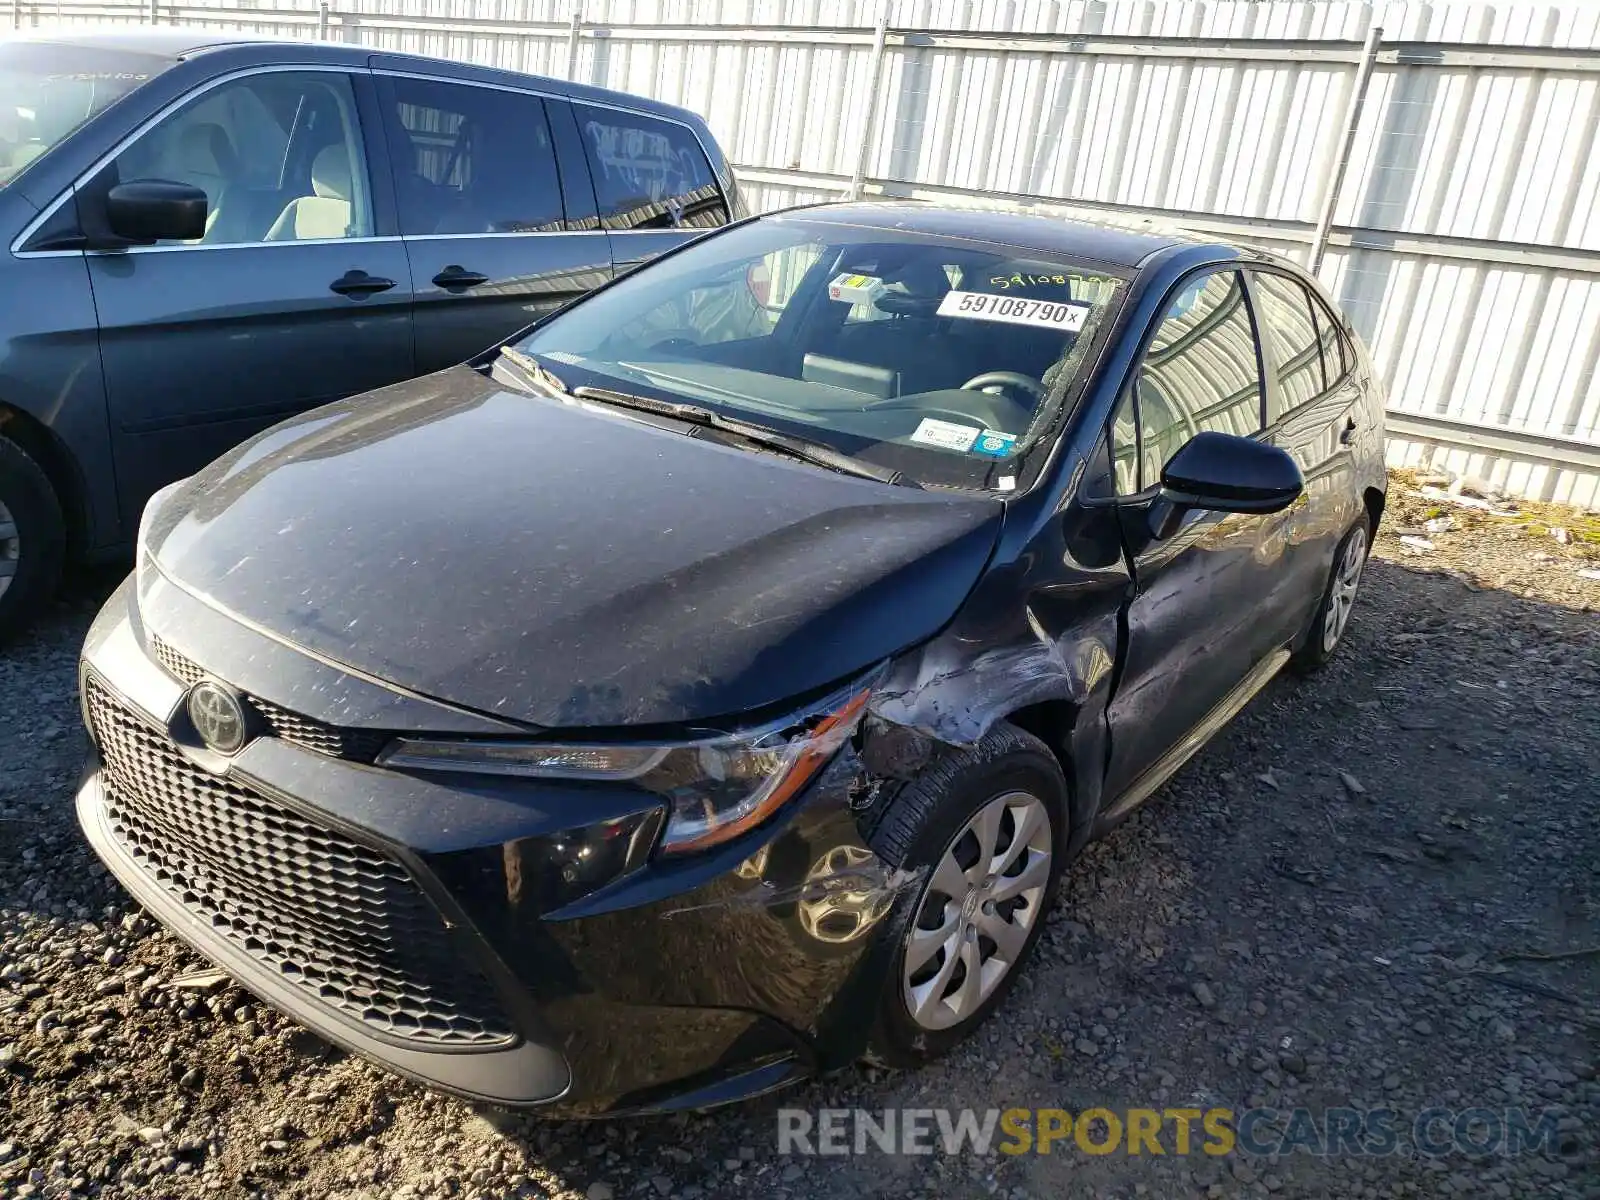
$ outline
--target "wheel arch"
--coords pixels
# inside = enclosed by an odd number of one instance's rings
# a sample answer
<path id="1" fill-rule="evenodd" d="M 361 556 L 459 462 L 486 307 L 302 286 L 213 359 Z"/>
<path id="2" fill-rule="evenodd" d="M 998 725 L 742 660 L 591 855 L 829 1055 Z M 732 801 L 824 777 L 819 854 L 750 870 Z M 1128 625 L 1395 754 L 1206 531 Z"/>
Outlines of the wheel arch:
<path id="1" fill-rule="evenodd" d="M 90 520 L 86 485 L 76 459 L 68 448 L 49 428 L 25 411 L 0 400 L 0 436 L 13 441 L 37 464 L 51 484 L 66 520 L 69 561 L 78 561 L 83 558 L 90 541 Z"/>

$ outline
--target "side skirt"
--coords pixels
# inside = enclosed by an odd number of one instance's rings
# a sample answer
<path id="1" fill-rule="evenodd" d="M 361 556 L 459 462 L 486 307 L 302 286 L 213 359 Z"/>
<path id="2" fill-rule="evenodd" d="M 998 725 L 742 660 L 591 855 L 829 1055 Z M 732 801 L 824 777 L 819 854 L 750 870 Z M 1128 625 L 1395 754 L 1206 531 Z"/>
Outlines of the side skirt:
<path id="1" fill-rule="evenodd" d="M 1262 660 L 1221 701 L 1141 775 L 1096 818 L 1097 833 L 1102 833 L 1127 816 L 1150 797 L 1248 703 L 1288 662 L 1291 651 L 1281 647 Z"/>

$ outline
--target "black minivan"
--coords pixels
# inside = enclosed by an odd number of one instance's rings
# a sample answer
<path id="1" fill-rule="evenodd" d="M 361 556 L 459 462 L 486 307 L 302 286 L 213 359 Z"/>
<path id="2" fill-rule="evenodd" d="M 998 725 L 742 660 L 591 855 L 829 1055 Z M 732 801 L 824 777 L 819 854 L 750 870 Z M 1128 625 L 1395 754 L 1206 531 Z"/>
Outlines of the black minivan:
<path id="1" fill-rule="evenodd" d="M 192 30 L 49 35 L 0 41 L 0 341 L 0 637 L 18 629 L 51 594 L 64 561 L 126 553 L 146 498 L 258 431 L 300 411 L 460 362 L 641 261 L 743 214 L 730 169 L 700 116 L 646 99 L 550 79 L 341 45 L 259 41 Z"/>

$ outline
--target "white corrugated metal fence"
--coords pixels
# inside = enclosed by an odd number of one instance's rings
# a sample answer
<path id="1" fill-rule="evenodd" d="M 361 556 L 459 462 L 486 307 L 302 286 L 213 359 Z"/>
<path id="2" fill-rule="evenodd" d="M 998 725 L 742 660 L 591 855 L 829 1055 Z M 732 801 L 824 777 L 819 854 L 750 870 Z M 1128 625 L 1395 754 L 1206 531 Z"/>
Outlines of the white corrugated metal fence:
<path id="1" fill-rule="evenodd" d="M 652 95 L 705 113 L 757 209 L 862 194 L 916 195 L 1071 212 L 1116 210 L 1250 241 L 1314 264 L 1369 342 L 1391 389 L 1392 462 L 1435 464 L 1487 479 L 1517 494 L 1600 506 L 1600 3 L 1471 4 L 1109 0 L 578 0 L 301 0 L 271 5 L 10 0 L 16 25 L 140 20 L 335 40 L 498 65 Z"/>

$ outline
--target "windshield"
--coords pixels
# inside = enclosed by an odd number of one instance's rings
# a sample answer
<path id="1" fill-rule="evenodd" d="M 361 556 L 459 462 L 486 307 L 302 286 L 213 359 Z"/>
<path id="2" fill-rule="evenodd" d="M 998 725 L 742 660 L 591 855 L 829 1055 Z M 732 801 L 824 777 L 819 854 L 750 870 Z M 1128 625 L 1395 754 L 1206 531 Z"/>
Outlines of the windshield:
<path id="1" fill-rule="evenodd" d="M 97 113 L 171 65 L 171 60 L 148 55 L 58 44 L 13 41 L 0 43 L 0 187 Z"/>
<path id="2" fill-rule="evenodd" d="M 1050 428 L 1080 376 L 1124 282 L 1101 264 L 1094 267 L 985 243 L 784 216 L 717 234 L 645 268 L 550 320 L 516 345 L 570 386 L 595 386 L 712 409 L 825 445 L 861 460 L 898 470 L 917 482 L 1008 490 L 1016 486 L 1017 458 Z"/>

